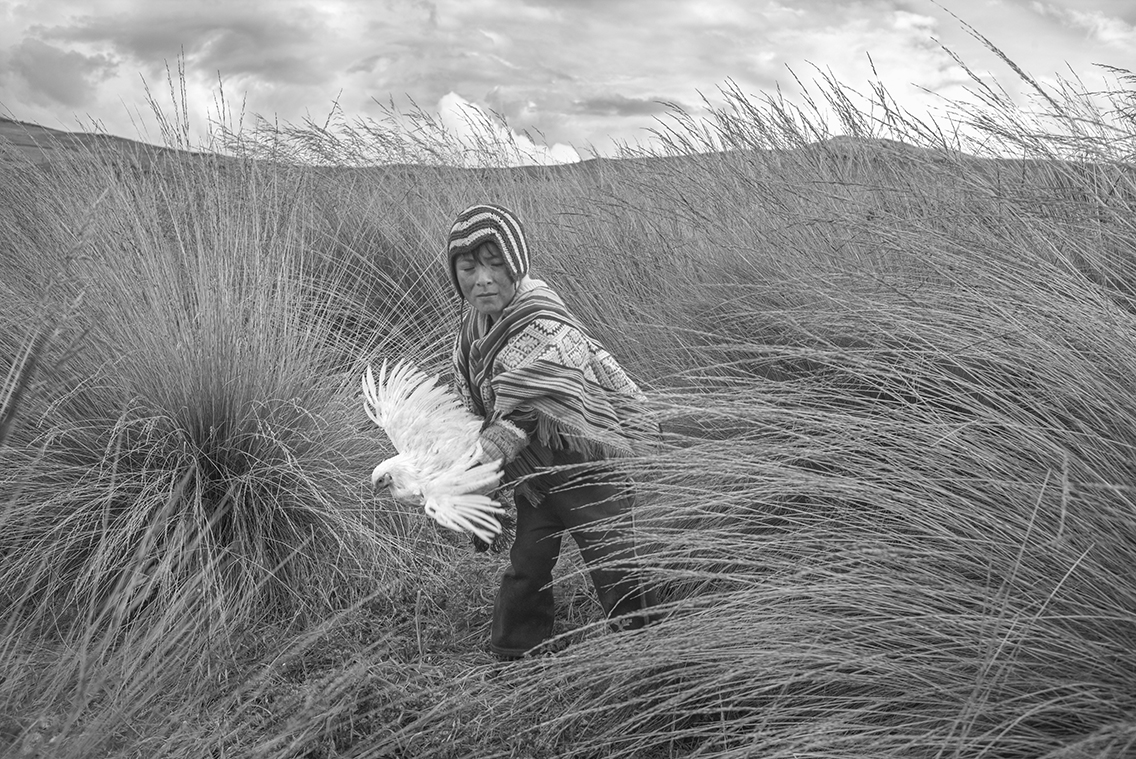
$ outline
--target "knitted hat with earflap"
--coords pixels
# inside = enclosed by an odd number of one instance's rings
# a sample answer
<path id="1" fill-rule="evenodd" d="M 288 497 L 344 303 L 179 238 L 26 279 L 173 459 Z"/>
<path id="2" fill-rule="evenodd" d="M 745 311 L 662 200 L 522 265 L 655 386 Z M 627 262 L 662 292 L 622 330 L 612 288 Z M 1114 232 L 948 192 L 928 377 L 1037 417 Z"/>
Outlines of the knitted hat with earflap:
<path id="1" fill-rule="evenodd" d="M 486 241 L 493 241 L 501 252 L 512 280 L 518 283 L 529 271 L 529 254 L 522 223 L 510 209 L 495 204 L 478 204 L 465 209 L 453 223 L 448 240 L 448 261 L 451 280 L 461 299 L 462 295 L 456 272 L 456 257 L 474 250 Z"/>

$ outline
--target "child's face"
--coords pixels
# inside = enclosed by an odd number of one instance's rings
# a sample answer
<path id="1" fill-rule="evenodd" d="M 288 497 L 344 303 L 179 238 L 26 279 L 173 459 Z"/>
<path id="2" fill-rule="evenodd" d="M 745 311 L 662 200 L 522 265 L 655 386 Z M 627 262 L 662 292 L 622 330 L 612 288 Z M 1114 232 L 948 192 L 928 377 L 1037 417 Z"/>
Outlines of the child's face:
<path id="1" fill-rule="evenodd" d="M 456 257 L 455 266 L 458 283 L 463 296 L 475 310 L 495 320 L 511 302 L 516 292 L 516 286 L 510 277 L 509 271 L 498 247 L 491 241 L 487 241 L 474 250 Z"/>

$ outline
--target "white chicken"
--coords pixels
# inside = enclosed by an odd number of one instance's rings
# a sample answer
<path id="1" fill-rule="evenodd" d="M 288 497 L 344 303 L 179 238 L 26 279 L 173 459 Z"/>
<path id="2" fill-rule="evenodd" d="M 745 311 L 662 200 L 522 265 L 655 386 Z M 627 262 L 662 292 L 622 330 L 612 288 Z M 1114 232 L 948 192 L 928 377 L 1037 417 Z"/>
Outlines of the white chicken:
<path id="1" fill-rule="evenodd" d="M 398 453 L 376 465 L 371 475 L 372 487 L 387 487 L 394 498 L 404 503 L 422 506 L 425 512 L 441 525 L 454 531 L 471 533 L 489 544 L 502 531 L 497 515 L 505 513 L 498 502 L 484 494 L 497 486 L 501 476 L 501 461 L 476 464 L 482 453 L 479 441 L 481 420 L 466 409 L 456 395 L 438 383 L 438 376 L 430 376 L 404 362 L 397 362 L 390 373 L 384 358 L 377 384 L 370 365 L 365 371 L 362 382 L 365 410 L 370 419 L 383 429 Z"/>

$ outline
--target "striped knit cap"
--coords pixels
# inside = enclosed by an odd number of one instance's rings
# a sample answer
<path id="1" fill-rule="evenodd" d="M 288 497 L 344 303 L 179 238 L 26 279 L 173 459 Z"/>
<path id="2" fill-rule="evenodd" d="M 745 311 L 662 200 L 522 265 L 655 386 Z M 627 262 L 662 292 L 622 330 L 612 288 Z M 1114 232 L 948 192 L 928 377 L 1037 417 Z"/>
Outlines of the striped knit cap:
<path id="1" fill-rule="evenodd" d="M 452 226 L 448 241 L 448 256 L 451 279 L 460 297 L 461 293 L 456 274 L 456 257 L 475 249 L 486 241 L 493 241 L 501 251 L 513 281 L 519 282 L 529 269 L 529 254 L 522 224 L 517 216 L 507 208 L 491 204 L 478 204 L 468 208 L 459 215 Z"/>

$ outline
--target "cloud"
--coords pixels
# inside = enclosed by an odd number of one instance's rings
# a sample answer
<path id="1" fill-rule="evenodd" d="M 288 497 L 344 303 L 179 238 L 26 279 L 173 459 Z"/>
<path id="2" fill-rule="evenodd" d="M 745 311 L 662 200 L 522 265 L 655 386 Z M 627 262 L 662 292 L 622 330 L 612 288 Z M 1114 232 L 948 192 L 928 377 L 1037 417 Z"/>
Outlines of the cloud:
<path id="1" fill-rule="evenodd" d="M 1086 11 L 1052 5 L 1034 1 L 1030 6 L 1037 14 L 1056 20 L 1063 25 L 1082 32 L 1090 39 L 1102 44 L 1122 48 L 1136 48 L 1136 26 L 1117 16 L 1108 15 L 1098 10 Z"/>
<path id="2" fill-rule="evenodd" d="M 572 111 L 576 113 L 594 115 L 627 117 L 640 116 L 654 116 L 671 110 L 665 98 L 637 98 L 629 97 L 619 94 L 611 94 L 574 100 L 572 104 Z"/>
<path id="3" fill-rule="evenodd" d="M 346 74 L 371 74 L 382 71 L 389 67 L 393 61 L 390 56 L 376 54 L 368 56 L 349 66 L 346 70 Z"/>
<path id="4" fill-rule="evenodd" d="M 55 103 L 72 108 L 82 107 L 92 102 L 99 82 L 112 76 L 117 71 L 117 63 L 112 57 L 104 54 L 88 55 L 54 46 L 38 40 L 29 38 L 22 41 L 12 49 L 7 58 L 8 74 L 18 78 L 32 101 L 45 105 Z"/>
<path id="5" fill-rule="evenodd" d="M 129 13 L 75 16 L 62 23 L 34 26 L 31 31 L 43 39 L 111 50 L 117 57 L 132 60 L 150 71 L 183 55 L 188 64 L 214 74 L 219 71 L 225 76 L 236 78 L 254 76 L 263 80 L 288 84 L 310 84 L 326 81 L 327 75 L 318 54 L 318 41 L 324 21 L 313 11 L 283 14 L 265 13 L 238 3 L 227 5 L 208 15 L 200 14 L 197 5 L 154 3 L 139 6 Z"/>
<path id="6" fill-rule="evenodd" d="M 438 120 L 447 132 L 447 143 L 455 143 L 460 149 L 461 162 L 471 166 L 497 163 L 497 159 L 504 158 L 506 163 L 517 165 L 547 165 L 580 161 L 579 153 L 572 147 L 561 143 L 551 145 L 539 144 L 526 134 L 516 132 L 487 110 L 451 91 L 441 98 L 437 104 Z"/>
<path id="7" fill-rule="evenodd" d="M 119 134 L 137 131 L 126 112 L 146 109 L 139 74 L 156 90 L 165 90 L 166 66 L 183 61 L 190 118 L 208 116 L 221 78 L 229 102 L 245 102 L 245 112 L 283 121 L 322 120 L 334 102 L 349 116 L 381 115 L 380 103 L 451 104 L 450 93 L 504 116 L 514 133 L 530 132 L 564 156 L 573 144 L 601 152 L 644 137 L 670 101 L 694 116 L 705 114 L 704 98 L 714 105 L 718 88 L 730 81 L 746 94 L 781 93 L 792 100 L 800 94 L 795 77 L 815 78 L 811 63 L 854 88 L 875 79 L 868 54 L 891 92 L 918 109 L 924 101 L 919 87 L 950 97 L 960 93 L 968 77 L 938 45 L 940 39 L 980 71 L 982 57 L 1004 67 L 957 22 L 928 0 L 559 0 L 193 0 L 63 0 L 0 2 L 0 97 L 0 101 L 19 112 L 54 115 L 81 104 Z M 1033 7 L 1014 0 L 950 0 L 951 9 L 988 36 L 1027 71 L 1071 53 L 1070 65 L 1087 65 L 1089 55 L 1101 52 L 1129 59 L 1136 17 L 1130 0 L 1033 0 Z"/>

